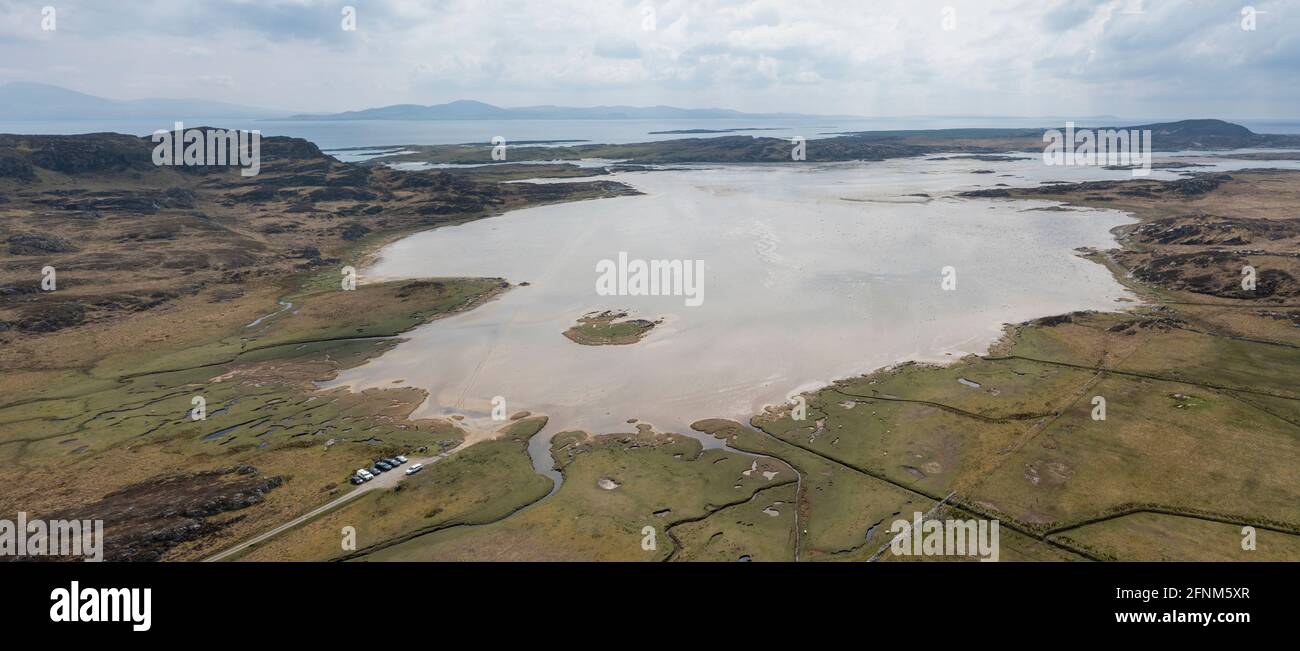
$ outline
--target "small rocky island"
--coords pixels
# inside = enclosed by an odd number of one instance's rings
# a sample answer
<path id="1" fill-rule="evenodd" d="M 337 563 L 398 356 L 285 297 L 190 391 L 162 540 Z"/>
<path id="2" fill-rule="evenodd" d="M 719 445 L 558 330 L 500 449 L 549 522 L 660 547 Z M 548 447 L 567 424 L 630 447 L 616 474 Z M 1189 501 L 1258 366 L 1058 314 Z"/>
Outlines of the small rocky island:
<path id="1" fill-rule="evenodd" d="M 646 336 L 656 325 L 662 323 L 662 319 L 655 321 L 643 319 L 629 319 L 627 311 L 608 310 L 588 313 L 578 319 L 576 324 L 562 333 L 574 343 L 585 345 L 627 345 L 636 343 Z"/>

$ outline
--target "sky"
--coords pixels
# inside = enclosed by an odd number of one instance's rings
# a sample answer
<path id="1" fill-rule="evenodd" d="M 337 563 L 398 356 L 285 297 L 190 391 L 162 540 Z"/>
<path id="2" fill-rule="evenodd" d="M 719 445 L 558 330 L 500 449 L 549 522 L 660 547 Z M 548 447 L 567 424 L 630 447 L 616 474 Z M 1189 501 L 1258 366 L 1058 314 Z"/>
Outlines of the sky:
<path id="1" fill-rule="evenodd" d="M 1251 2 L 1212 0 L 661 0 L 112 0 L 0 0 L 0 82 L 33 80 L 110 98 L 190 97 L 296 111 L 329 112 L 403 103 L 432 104 L 468 98 L 501 105 L 651 105 L 872 116 L 908 115 L 1208 117 L 1237 118 L 1300 117 L 1300 0 L 1260 0 Z M 54 29 L 43 29 L 43 8 L 53 7 Z M 355 30 L 344 29 L 346 7 L 354 8 Z"/>

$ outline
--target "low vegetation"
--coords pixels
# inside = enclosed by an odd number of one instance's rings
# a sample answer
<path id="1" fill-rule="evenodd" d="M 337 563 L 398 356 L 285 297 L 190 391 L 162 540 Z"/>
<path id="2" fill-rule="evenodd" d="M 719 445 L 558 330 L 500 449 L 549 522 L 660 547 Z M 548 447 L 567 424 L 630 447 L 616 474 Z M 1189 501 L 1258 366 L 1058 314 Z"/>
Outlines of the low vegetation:
<path id="1" fill-rule="evenodd" d="M 646 336 L 660 322 L 643 319 L 629 319 L 627 313 L 622 311 L 601 311 L 587 314 L 579 318 L 577 324 L 564 331 L 564 336 L 576 343 L 584 345 L 623 345 L 634 344 Z"/>
<path id="2" fill-rule="evenodd" d="M 378 245 L 414 230 L 477 219 L 522 205 L 625 194 L 631 189 L 608 181 L 555 184 L 497 183 L 443 173 L 373 170 L 337 162 L 303 140 L 264 138 L 262 174 L 247 179 L 228 169 L 162 168 L 152 166 L 148 139 L 101 134 L 84 136 L 0 136 L 0 154 L 24 172 L 0 178 L 0 238 L 9 245 L 0 255 L 0 479 L 9 488 L 0 495 L 0 511 L 42 517 L 104 518 L 109 557 L 195 559 L 284 522 L 352 489 L 347 476 L 380 456 L 455 448 L 466 432 L 451 420 L 407 418 L 426 397 L 424 390 L 400 387 L 354 393 L 346 389 L 320 391 L 317 384 L 392 347 L 398 335 L 432 319 L 471 308 L 509 288 L 503 280 L 443 278 L 361 285 L 344 292 L 342 266 L 357 266 Z M 57 270 L 55 291 L 41 290 L 42 267 Z M 178 517 L 172 505 L 193 500 L 202 505 Z M 196 399 L 203 400 L 203 419 L 195 419 Z"/>
<path id="3" fill-rule="evenodd" d="M 728 445 L 706 448 L 696 438 L 640 426 L 628 433 L 563 432 L 551 439 L 550 456 L 563 481 L 558 487 L 534 469 L 527 449 L 547 420 L 524 414 L 482 437 L 451 419 L 409 419 L 426 393 L 396 384 L 380 391 L 321 390 L 319 383 L 388 349 L 407 329 L 490 300 L 510 286 L 502 279 L 448 278 L 340 286 L 342 266 L 359 266 L 376 246 L 416 230 L 480 218 L 512 207 L 631 193 L 609 180 L 549 184 L 499 183 L 545 167 L 559 175 L 604 174 L 555 165 L 501 167 L 489 172 L 399 171 L 338 163 L 301 140 L 266 139 L 263 175 L 245 180 L 225 171 L 153 168 L 140 138 L 1 136 L 0 366 L 0 511 L 106 520 L 110 558 L 200 559 L 355 490 L 346 477 L 378 456 L 452 452 L 392 489 L 375 490 L 240 555 L 249 560 L 891 560 L 888 527 L 916 512 L 1001 521 L 1002 560 L 1294 560 L 1300 557 L 1300 285 L 1300 172 L 1276 170 L 1191 175 L 1176 181 L 1132 180 L 977 190 L 968 200 L 1046 200 L 1129 211 L 1139 220 L 1118 230 L 1120 250 L 1083 252 L 1144 299 L 1126 312 L 1055 315 L 1011 327 L 989 353 L 942 366 L 905 363 L 807 393 L 806 414 L 773 407 L 746 423 L 704 419 L 693 428 Z M 655 323 L 608 312 L 586 316 L 566 335 L 582 344 L 634 343 Z M 545 149 L 553 157 L 604 155 L 650 162 L 685 160 L 700 152 L 695 141 L 677 141 L 685 159 L 652 142 L 641 154 L 584 147 Z M 891 155 L 922 145 L 912 133 L 845 139 L 846 156 Z M 996 155 L 987 134 L 949 134 L 968 155 Z M 765 157 L 769 138 L 757 142 L 728 155 Z M 41 290 L 41 268 L 58 270 L 58 290 Z M 1257 551 L 1242 550 L 1243 527 L 1255 528 Z M 355 550 L 339 544 L 344 526 L 357 531 Z M 478 156 L 476 149 L 440 151 L 439 156 Z M 194 420 L 195 398 L 203 398 L 204 418 Z M 1255 272 L 1253 290 L 1242 283 L 1246 267 Z"/>

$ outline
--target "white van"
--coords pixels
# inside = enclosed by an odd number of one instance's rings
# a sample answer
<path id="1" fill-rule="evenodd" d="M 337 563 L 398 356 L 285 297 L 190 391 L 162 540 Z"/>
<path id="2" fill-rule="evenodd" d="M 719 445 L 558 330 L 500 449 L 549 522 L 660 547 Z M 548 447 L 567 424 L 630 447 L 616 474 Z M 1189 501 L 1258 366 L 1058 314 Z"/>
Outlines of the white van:
<path id="1" fill-rule="evenodd" d="M 356 472 L 356 475 L 366 482 L 374 478 L 374 475 L 364 468 L 360 469 Z"/>
<path id="2" fill-rule="evenodd" d="M 423 465 L 419 463 L 415 463 L 408 468 L 405 472 L 406 475 L 412 475 L 420 471 L 423 467 Z"/>

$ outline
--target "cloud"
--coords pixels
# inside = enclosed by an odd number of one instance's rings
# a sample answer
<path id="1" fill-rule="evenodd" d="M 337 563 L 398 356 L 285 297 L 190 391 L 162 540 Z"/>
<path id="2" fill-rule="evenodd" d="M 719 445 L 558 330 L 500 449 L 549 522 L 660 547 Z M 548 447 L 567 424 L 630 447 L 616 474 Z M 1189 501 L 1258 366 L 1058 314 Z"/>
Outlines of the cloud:
<path id="1" fill-rule="evenodd" d="M 1042 23 L 1050 32 L 1062 32 L 1080 27 L 1087 23 L 1107 3 L 1103 2 L 1080 0 L 1055 0 L 1047 10 L 1043 17 Z"/>
<path id="2" fill-rule="evenodd" d="M 873 114 L 1111 114 L 1148 117 L 1288 115 L 1300 98 L 1300 0 L 1258 0 L 1257 30 L 1243 32 L 1238 0 L 875 0 L 622 0 L 349 0 L 192 0 L 59 1 L 57 32 L 42 32 L 38 6 L 14 0 L 0 0 L 0 80 L 43 81 L 109 97 L 186 96 L 313 111 L 345 110 L 394 103 L 433 103 L 468 97 L 505 105 L 592 103 L 714 105 L 746 110 Z M 342 29 L 343 7 L 356 7 L 356 31 Z M 953 7 L 956 30 L 944 30 L 943 8 Z"/>
<path id="3" fill-rule="evenodd" d="M 594 49 L 594 54 L 599 57 L 619 59 L 638 59 L 642 56 L 642 52 L 638 44 L 631 40 L 623 39 L 625 40 L 602 40 L 597 42 Z"/>

